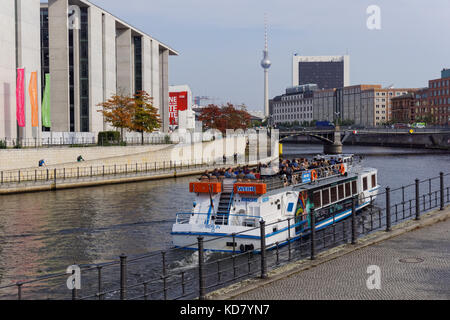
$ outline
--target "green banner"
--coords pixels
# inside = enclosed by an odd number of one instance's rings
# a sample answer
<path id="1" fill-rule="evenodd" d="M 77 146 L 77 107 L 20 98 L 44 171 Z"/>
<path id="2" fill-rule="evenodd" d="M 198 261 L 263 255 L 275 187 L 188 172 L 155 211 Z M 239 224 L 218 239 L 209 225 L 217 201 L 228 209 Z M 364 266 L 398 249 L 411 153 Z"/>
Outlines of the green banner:
<path id="1" fill-rule="evenodd" d="M 42 105 L 41 109 L 42 115 L 42 125 L 45 127 L 49 128 L 51 127 L 50 106 L 50 74 L 46 74 L 45 77 L 45 87 Z"/>

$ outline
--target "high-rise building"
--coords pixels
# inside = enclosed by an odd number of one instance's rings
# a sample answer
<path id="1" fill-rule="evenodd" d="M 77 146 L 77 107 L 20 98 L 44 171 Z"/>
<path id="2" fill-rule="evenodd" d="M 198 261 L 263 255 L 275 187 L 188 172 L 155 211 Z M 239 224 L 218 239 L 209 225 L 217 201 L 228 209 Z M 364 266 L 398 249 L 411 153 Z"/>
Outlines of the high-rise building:
<path id="1" fill-rule="evenodd" d="M 295 86 L 312 83 L 317 84 L 320 89 L 329 89 L 345 87 L 350 85 L 350 58 L 348 55 L 340 56 L 300 56 L 295 54 L 292 59 L 292 86 Z"/>

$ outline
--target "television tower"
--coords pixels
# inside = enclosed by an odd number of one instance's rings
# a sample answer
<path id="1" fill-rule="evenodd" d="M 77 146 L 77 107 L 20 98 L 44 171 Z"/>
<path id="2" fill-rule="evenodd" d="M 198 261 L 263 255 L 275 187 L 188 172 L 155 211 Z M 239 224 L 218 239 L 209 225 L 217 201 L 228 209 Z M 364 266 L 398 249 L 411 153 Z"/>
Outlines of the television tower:
<path id="1" fill-rule="evenodd" d="M 264 70 L 264 114 L 267 120 L 269 117 L 269 96 L 268 69 L 269 69 L 271 65 L 271 61 L 269 60 L 268 51 L 268 46 L 267 25 L 267 17 L 265 14 L 265 47 L 263 53 L 263 58 L 261 62 L 261 65 Z"/>

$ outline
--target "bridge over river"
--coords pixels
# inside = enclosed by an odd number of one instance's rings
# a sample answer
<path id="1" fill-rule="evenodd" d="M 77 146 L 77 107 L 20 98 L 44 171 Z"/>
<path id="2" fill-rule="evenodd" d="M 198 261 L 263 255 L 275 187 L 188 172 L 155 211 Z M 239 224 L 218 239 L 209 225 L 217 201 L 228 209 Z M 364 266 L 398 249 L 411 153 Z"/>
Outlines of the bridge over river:
<path id="1" fill-rule="evenodd" d="M 324 147 L 324 153 L 329 154 L 337 154 L 342 153 L 342 146 L 345 144 L 358 145 L 370 145 L 400 147 L 409 147 L 432 148 L 450 150 L 450 128 L 409 128 L 401 129 L 379 128 L 364 128 L 360 129 L 342 128 L 338 126 L 333 129 L 306 128 L 298 130 L 280 130 L 280 142 L 306 142 L 319 141 L 323 143 Z"/>

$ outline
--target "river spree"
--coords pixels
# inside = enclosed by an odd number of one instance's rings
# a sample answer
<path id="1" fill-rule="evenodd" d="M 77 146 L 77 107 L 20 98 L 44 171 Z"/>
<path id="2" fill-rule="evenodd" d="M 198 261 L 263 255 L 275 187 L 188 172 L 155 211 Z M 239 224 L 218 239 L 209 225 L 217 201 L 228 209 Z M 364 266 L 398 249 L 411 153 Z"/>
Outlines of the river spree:
<path id="1" fill-rule="evenodd" d="M 189 193 L 188 186 L 193 177 L 172 179 L 78 189 L 0 196 L 0 285 L 64 270 L 71 264 L 86 264 L 97 263 L 117 258 L 122 252 L 130 256 L 170 248 L 171 244 L 170 230 L 177 212 L 190 212 L 194 196 Z M 425 150 L 399 149 L 379 147 L 344 146 L 344 152 L 364 155 L 363 165 L 378 168 L 378 179 L 381 186 L 393 188 L 413 183 L 415 178 L 423 179 L 438 176 L 440 171 L 450 173 L 450 154 Z M 312 155 L 321 153 L 322 145 L 298 145 L 284 145 L 284 157 Z"/>

